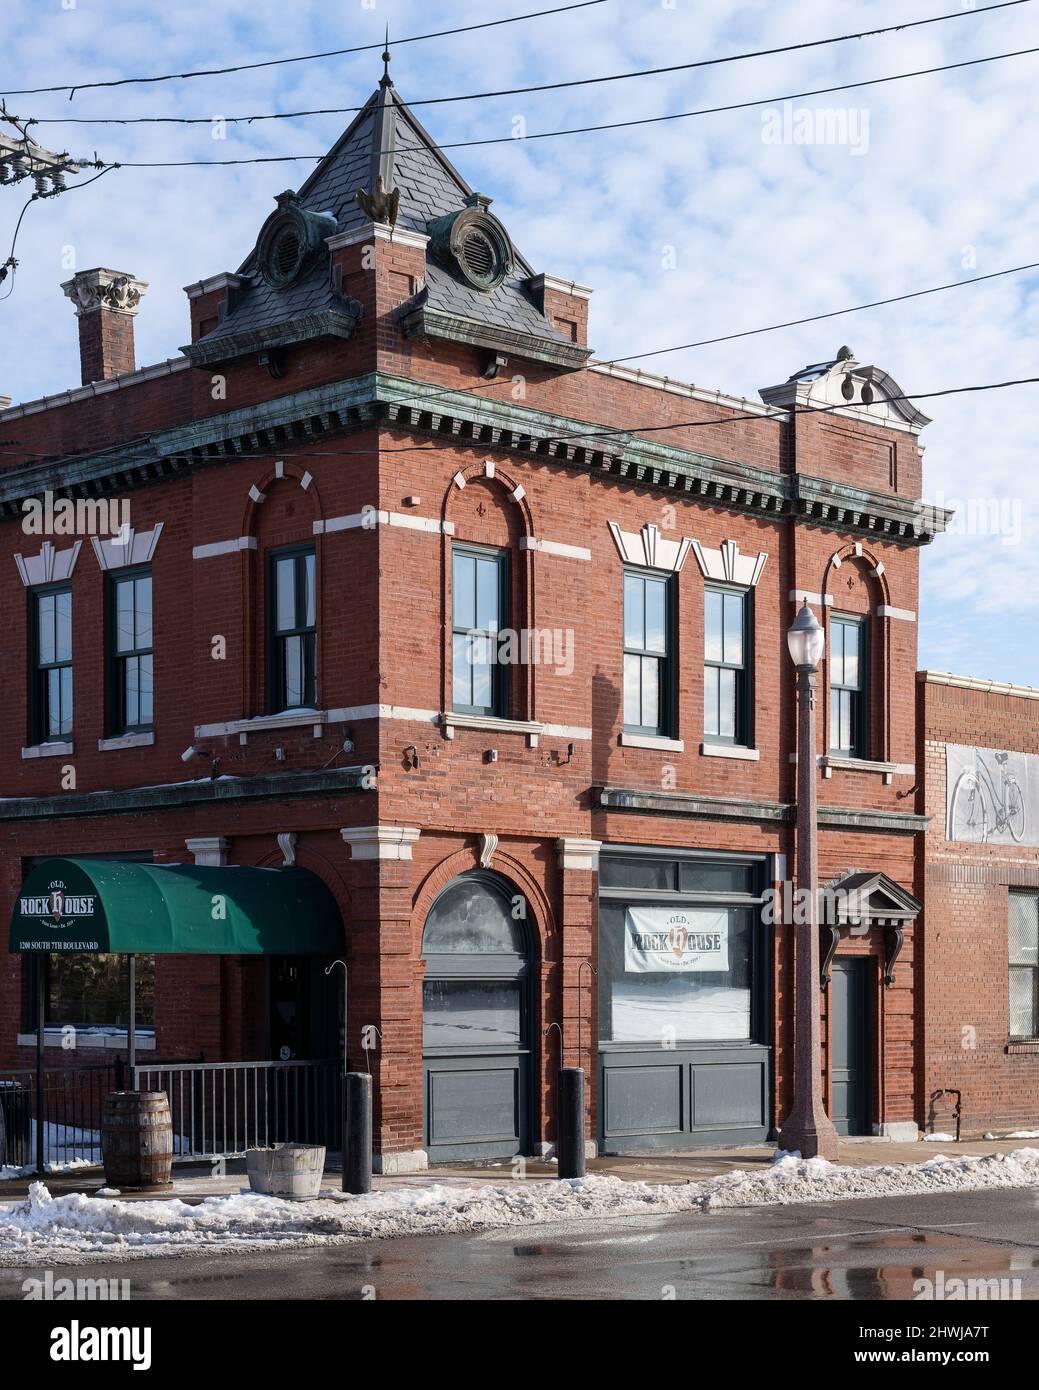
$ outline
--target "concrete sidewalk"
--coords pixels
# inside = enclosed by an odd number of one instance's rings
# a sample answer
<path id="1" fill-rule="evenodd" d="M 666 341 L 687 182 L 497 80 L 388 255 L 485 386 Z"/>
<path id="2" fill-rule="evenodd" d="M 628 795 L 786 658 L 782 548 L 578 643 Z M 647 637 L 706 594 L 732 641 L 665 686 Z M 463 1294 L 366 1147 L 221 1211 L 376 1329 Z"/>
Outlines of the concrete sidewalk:
<path id="1" fill-rule="evenodd" d="M 753 1171 L 768 1168 L 776 1151 L 773 1145 L 709 1149 L 636 1157 L 607 1156 L 588 1160 L 588 1172 L 652 1184 L 678 1184 L 706 1179 L 737 1170 Z M 1026 1148 L 1039 1148 L 1039 1139 L 1003 1140 L 970 1139 L 959 1142 L 895 1142 L 877 1139 L 841 1140 L 839 1162 L 849 1167 L 921 1163 L 939 1155 L 984 1157 Z M 481 1184 L 502 1185 L 522 1175 L 527 1179 L 553 1179 L 556 1174 L 556 1164 L 540 1159 L 527 1159 L 520 1171 L 512 1160 L 438 1166 L 421 1173 L 374 1177 L 374 1190 L 441 1185 L 473 1186 Z M 244 1158 L 226 1160 L 218 1174 L 211 1163 L 176 1165 L 173 1190 L 168 1193 L 119 1194 L 126 1200 L 151 1200 L 166 1197 L 197 1203 L 210 1196 L 239 1192 L 249 1186 Z M 85 1167 L 68 1174 L 46 1174 L 43 1181 L 54 1196 L 79 1192 L 94 1196 L 105 1184 L 101 1167 Z M 35 1176 L 0 1181 L 0 1203 L 24 1199 Z M 336 1164 L 339 1155 L 332 1155 L 324 1176 L 324 1186 L 339 1189 L 342 1171 Z"/>

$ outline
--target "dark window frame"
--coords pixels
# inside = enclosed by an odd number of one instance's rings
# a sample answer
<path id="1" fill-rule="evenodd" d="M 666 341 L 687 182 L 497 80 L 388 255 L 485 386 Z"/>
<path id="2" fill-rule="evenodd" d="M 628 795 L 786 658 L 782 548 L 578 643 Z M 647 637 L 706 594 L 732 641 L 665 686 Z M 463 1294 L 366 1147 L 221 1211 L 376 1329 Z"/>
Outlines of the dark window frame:
<path id="1" fill-rule="evenodd" d="M 624 731 L 637 736 L 669 738 L 676 738 L 677 720 L 677 604 L 675 575 L 626 564 L 623 569 L 621 614 L 622 640 L 621 704 Z M 627 640 L 626 580 L 630 577 L 661 584 L 664 589 L 665 615 L 664 619 L 665 649 L 662 654 L 643 648 L 629 647 Z M 628 724 L 626 716 L 625 701 L 625 673 L 626 659 L 629 655 L 656 661 L 658 666 L 658 726 Z M 643 629 L 645 629 L 645 587 L 643 587 Z"/>
<path id="2" fill-rule="evenodd" d="M 1033 1042 L 1039 1040 L 1039 961 L 1034 965 L 1028 962 L 1013 962 L 1010 958 L 1010 946 L 1009 935 L 1010 917 L 1008 900 L 1008 965 L 1007 988 L 1008 1016 L 1008 1041 L 1012 1043 Z M 1030 1032 L 1026 1034 L 1014 1033 L 1009 1023 L 1010 991 L 1010 977 L 1015 971 L 1028 972 L 1032 979 L 1032 1027 Z M 1007 897 L 1022 896 L 1031 900 L 1039 917 L 1039 895 L 1033 890 L 1010 889 Z M 1039 922 L 1036 930 L 1039 932 Z"/>
<path id="3" fill-rule="evenodd" d="M 117 737 L 127 734 L 150 732 L 154 730 L 154 705 L 155 693 L 154 670 L 155 612 L 153 575 L 151 564 L 119 568 L 107 574 L 106 614 L 107 618 L 107 674 L 108 694 L 107 721 L 110 736 Z M 144 578 L 151 580 L 151 646 L 119 652 L 117 648 L 117 631 L 118 591 L 121 584 L 137 581 Z M 152 720 L 130 724 L 127 719 L 126 678 L 126 661 L 146 655 L 152 657 Z"/>
<path id="4" fill-rule="evenodd" d="M 754 748 L 753 709 L 752 693 L 753 689 L 753 588 L 711 581 L 704 586 L 704 742 L 729 747 Z M 724 660 L 717 661 L 707 658 L 706 636 L 706 605 L 708 593 L 736 596 L 742 600 L 741 631 L 742 663 L 738 666 Z M 734 684 L 735 688 L 734 734 L 732 738 L 721 734 L 707 732 L 707 704 L 706 687 L 708 670 L 731 670 L 736 672 Z M 723 658 L 724 654 L 724 607 L 723 603 Z M 721 707 L 721 694 L 719 681 L 719 712 Z"/>
<path id="5" fill-rule="evenodd" d="M 869 617 L 859 614 L 832 613 L 829 620 L 828 645 L 828 713 L 827 744 L 830 756 L 862 760 L 870 760 L 870 641 L 871 631 Z M 834 681 L 833 639 L 835 626 L 854 626 L 858 632 L 858 683 L 856 687 Z M 850 750 L 833 746 L 833 727 L 835 692 L 850 692 L 852 697 L 852 744 Z"/>
<path id="6" fill-rule="evenodd" d="M 267 712 L 272 715 L 317 707 L 318 695 L 318 604 L 319 584 L 316 544 L 301 543 L 269 550 L 265 554 L 265 627 Z M 280 630 L 277 625 L 277 607 L 278 597 L 277 568 L 279 561 L 294 560 L 295 610 L 296 624 L 292 629 Z M 294 637 L 311 638 L 303 643 L 303 700 L 297 704 L 288 704 L 286 686 L 285 642 Z M 301 611 L 305 620 L 306 590 L 306 560 L 313 556 L 314 566 L 314 625 L 299 622 Z M 308 691 L 314 698 L 306 699 Z M 304 582 L 300 584 L 301 572 Z"/>
<path id="7" fill-rule="evenodd" d="M 456 596 L 454 578 L 454 562 L 456 556 L 461 555 L 494 562 L 497 566 L 498 594 L 498 634 L 511 626 L 511 574 L 510 553 L 507 549 L 460 542 L 451 544 L 451 619 L 450 636 L 451 710 L 455 713 L 503 719 L 510 719 L 511 701 L 510 674 L 508 666 L 498 661 L 493 664 L 491 680 L 491 703 L 489 707 L 457 703 L 454 698 L 454 649 L 456 637 L 475 634 L 486 635 L 490 630 L 460 626 L 456 622 Z"/>
<path id="8" fill-rule="evenodd" d="M 739 851 L 683 850 L 670 847 L 612 844 L 600 856 L 620 868 L 626 860 L 660 859 L 674 866 L 676 887 L 662 890 L 623 886 L 599 887 L 598 894 L 601 903 L 623 906 L 723 907 L 750 910 L 753 915 L 751 937 L 750 1035 L 748 1039 L 678 1039 L 675 1046 L 682 1051 L 720 1051 L 736 1047 L 774 1046 L 771 1000 L 773 996 L 773 935 L 762 918 L 765 896 L 775 877 L 772 855 Z M 681 888 L 683 864 L 716 867 L 735 865 L 750 871 L 750 892 L 685 889 Z M 599 1028 L 598 1046 L 601 1053 L 659 1052 L 660 1042 L 603 1039 Z M 601 993 L 599 997 L 600 1021 L 603 1017 Z"/>
<path id="9" fill-rule="evenodd" d="M 49 741 L 56 742 L 71 740 L 75 703 L 75 684 L 72 676 L 70 727 L 67 733 L 51 734 L 48 727 L 50 722 L 49 671 L 68 668 L 71 676 L 73 668 L 74 619 L 70 613 L 70 654 L 67 661 L 42 662 L 40 652 L 40 599 L 67 593 L 71 604 L 73 591 L 70 581 L 30 588 L 29 625 L 29 639 L 30 661 L 29 666 L 28 735 L 30 743 L 36 745 Z"/>

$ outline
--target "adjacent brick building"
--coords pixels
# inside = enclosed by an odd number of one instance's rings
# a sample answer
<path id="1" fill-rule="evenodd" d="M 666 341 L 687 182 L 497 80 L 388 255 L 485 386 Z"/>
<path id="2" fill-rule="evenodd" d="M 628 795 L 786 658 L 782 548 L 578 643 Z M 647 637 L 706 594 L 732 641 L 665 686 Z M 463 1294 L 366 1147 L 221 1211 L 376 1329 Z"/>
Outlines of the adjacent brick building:
<path id="1" fill-rule="evenodd" d="M 0 545 L 3 602 L 2 903 L 15 909 L 20 884 L 41 858 L 92 855 L 153 864 L 296 866 L 318 876 L 337 899 L 349 979 L 348 1052 L 360 1067 L 367 1024 L 381 1166 L 400 1169 L 438 1158 L 536 1151 L 553 1140 L 554 1075 L 560 1059 L 589 1068 L 589 1132 L 610 1152 L 774 1134 L 791 1098 L 792 928 L 763 911 L 793 865 L 795 686 L 784 634 L 805 596 L 826 624 L 829 654 L 819 689 L 820 871 L 826 884 L 855 888 L 857 910 L 825 931 L 825 1095 L 842 1130 L 907 1136 L 920 1118 L 918 906 L 924 818 L 916 804 L 918 555 L 945 520 L 921 503 L 920 415 L 886 373 L 842 351 L 745 400 L 590 359 L 587 288 L 530 267 L 501 224 L 424 133 L 387 78 L 306 185 L 281 195 L 242 268 L 188 286 L 191 338 L 181 355 L 155 367 L 126 371 L 144 281 L 103 268 L 73 278 L 86 386 L 0 413 L 5 444 Z M 170 954 L 142 964 L 141 1047 L 165 1058 L 250 1059 L 335 1055 L 335 988 L 317 961 Z M 114 978 L 95 962 L 45 966 L 0 956 L 0 1067 L 32 1059 L 32 968 L 51 969 L 50 1024 L 75 1029 L 79 1048 L 126 1045 Z M 116 536 L 27 531 L 23 500 L 50 492 L 73 501 L 130 503 L 129 526 Z"/>
<path id="2" fill-rule="evenodd" d="M 930 819 L 925 841 L 924 913 L 918 927 L 924 991 L 921 1031 L 923 1125 L 941 1131 L 952 1130 L 957 1103 L 964 1134 L 1037 1128 L 1039 1108 L 1039 690 L 934 672 L 921 672 L 918 687 L 918 719 L 923 807 Z"/>

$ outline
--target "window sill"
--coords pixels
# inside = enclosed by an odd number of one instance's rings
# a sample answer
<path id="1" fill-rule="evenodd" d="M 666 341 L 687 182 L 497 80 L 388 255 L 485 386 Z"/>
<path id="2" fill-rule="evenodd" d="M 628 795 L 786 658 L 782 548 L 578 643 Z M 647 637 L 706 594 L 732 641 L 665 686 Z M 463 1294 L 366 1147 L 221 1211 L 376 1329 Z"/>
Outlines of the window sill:
<path id="1" fill-rule="evenodd" d="M 829 778 L 834 770 L 869 773 L 883 776 L 887 784 L 896 775 L 916 776 L 915 764 L 902 764 L 826 754 L 817 756 L 817 765 L 822 771 L 824 777 Z M 790 764 L 797 764 L 797 754 L 792 751 L 789 756 Z"/>
<path id="2" fill-rule="evenodd" d="M 700 747 L 701 756 L 724 758 L 751 761 L 760 761 L 760 750 L 744 746 L 704 742 Z"/>
<path id="3" fill-rule="evenodd" d="M 136 748 L 154 745 L 155 739 L 154 732 L 144 732 L 130 733 L 109 738 L 103 738 L 98 741 L 98 751 L 117 751 L 123 749 Z"/>
<path id="4" fill-rule="evenodd" d="M 74 1031 L 75 1048 L 66 1048 L 67 1034 L 62 1030 L 48 1027 L 44 1034 L 44 1048 L 64 1048 L 69 1051 L 80 1051 L 86 1049 L 108 1049 L 126 1051 L 128 1041 L 126 1032 L 95 1035 Z M 156 1047 L 155 1033 L 144 1033 L 136 1032 L 135 1037 L 136 1050 L 154 1051 Z M 37 1037 L 35 1033 L 17 1034 L 16 1042 L 19 1047 L 36 1047 Z"/>
<path id="5" fill-rule="evenodd" d="M 21 749 L 21 756 L 22 760 L 46 757 L 72 756 L 74 752 L 74 743 L 70 741 L 48 741 L 35 745 L 28 746 Z"/>
<path id="6" fill-rule="evenodd" d="M 333 717 L 338 712 L 321 709 L 306 709 L 232 720 L 225 723 L 196 726 L 194 732 L 196 738 L 217 737 L 236 734 L 243 735 L 313 726 L 317 735 L 326 723 L 341 722 Z"/>
<path id="7" fill-rule="evenodd" d="M 630 747 L 678 753 L 683 753 L 685 749 L 684 741 L 660 736 L 639 734 L 625 730 L 620 733 L 619 741 L 620 745 Z"/>
<path id="8" fill-rule="evenodd" d="M 825 778 L 830 778 L 833 770 L 862 772 L 881 775 L 886 785 L 890 785 L 894 775 L 915 775 L 915 766 L 911 764 L 898 764 L 851 757 L 825 755 L 819 758 L 819 765 Z"/>
<path id="9" fill-rule="evenodd" d="M 1005 1048 L 1006 1055 L 1039 1055 L 1039 1039 L 1019 1039 L 1017 1040 L 1009 1040 Z"/>
<path id="10" fill-rule="evenodd" d="M 537 747 L 540 735 L 545 731 L 546 726 L 541 721 L 530 721 L 514 720 L 497 717 L 447 711 L 440 714 L 439 721 L 448 739 L 452 739 L 456 728 L 472 729 L 493 733 L 510 733 L 521 734 L 527 737 L 529 747 Z"/>

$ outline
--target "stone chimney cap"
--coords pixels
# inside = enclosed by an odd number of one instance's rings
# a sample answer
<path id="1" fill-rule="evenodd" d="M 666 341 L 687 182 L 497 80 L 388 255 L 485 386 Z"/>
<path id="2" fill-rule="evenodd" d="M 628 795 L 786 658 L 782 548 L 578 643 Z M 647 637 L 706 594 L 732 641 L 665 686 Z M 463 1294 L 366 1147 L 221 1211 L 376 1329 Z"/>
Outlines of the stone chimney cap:
<path id="1" fill-rule="evenodd" d="M 148 284 L 127 273 L 115 271 L 107 268 L 96 268 L 80 272 L 61 285 L 62 290 L 73 303 L 78 317 L 103 309 L 131 316 L 137 313 L 141 298 L 148 288 Z"/>

